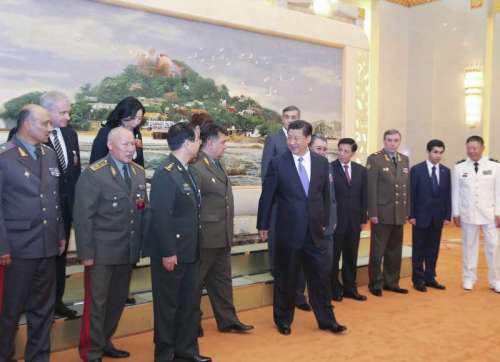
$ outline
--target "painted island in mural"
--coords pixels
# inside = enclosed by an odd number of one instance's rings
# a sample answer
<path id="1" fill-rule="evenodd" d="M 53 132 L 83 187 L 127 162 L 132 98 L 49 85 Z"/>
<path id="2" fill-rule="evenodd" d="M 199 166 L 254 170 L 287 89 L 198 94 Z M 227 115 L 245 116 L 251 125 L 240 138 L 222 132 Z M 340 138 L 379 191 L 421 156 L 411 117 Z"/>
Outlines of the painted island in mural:
<path id="1" fill-rule="evenodd" d="M 118 101 L 129 95 L 135 96 L 144 104 L 146 111 L 143 127 L 146 168 L 149 175 L 169 150 L 161 136 L 173 123 L 189 119 L 192 113 L 207 112 L 219 123 L 228 128 L 231 136 L 225 159 L 235 184 L 260 184 L 260 159 L 265 135 L 279 128 L 281 108 L 293 104 L 302 109 L 302 117 L 330 138 L 340 138 L 342 113 L 342 49 L 328 47 L 199 22 L 185 20 L 83 0 L 55 0 L 48 2 L 33 0 L 5 0 L 0 3 L 0 127 L 7 129 L 13 127 L 19 109 L 25 104 L 37 101 L 41 93 L 48 90 L 60 90 L 72 98 L 72 124 L 79 132 L 83 161 L 88 160 L 91 144 L 97 130 Z M 3 130 L 1 140 L 7 137 Z"/>

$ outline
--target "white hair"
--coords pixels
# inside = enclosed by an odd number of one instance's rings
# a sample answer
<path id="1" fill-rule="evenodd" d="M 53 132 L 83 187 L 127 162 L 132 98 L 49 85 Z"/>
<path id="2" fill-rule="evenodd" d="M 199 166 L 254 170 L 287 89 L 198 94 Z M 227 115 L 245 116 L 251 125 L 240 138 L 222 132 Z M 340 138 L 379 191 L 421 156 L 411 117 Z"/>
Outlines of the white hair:
<path id="1" fill-rule="evenodd" d="M 62 101 L 65 101 L 70 102 L 68 98 L 64 93 L 57 91 L 48 91 L 43 94 L 40 98 L 40 105 L 46 109 L 48 110 L 52 110 L 56 104 Z"/>

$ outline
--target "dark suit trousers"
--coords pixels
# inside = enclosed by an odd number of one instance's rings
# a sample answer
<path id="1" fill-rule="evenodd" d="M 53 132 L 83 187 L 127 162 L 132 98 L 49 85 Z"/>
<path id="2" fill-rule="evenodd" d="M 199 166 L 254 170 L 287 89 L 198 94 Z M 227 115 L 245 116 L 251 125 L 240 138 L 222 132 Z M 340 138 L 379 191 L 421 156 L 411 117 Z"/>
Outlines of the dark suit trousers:
<path id="1" fill-rule="evenodd" d="M 327 243 L 332 242 L 327 239 L 321 247 L 317 247 L 313 242 L 309 234 L 308 238 L 301 249 L 294 249 L 286 245 L 280 243 L 276 243 L 275 267 L 274 296 L 273 311 L 275 324 L 279 325 L 281 324 L 292 325 L 294 314 L 295 295 L 297 280 L 302 266 L 305 273 L 305 277 L 307 282 L 309 299 L 311 304 L 319 327 L 326 328 L 332 325 L 334 316 L 331 304 L 331 294 L 329 285 L 330 281 L 330 272 L 331 264 L 328 260 L 328 247 Z"/>
<path id="2" fill-rule="evenodd" d="M 199 262 L 191 263 L 180 263 L 176 265 L 174 271 L 169 272 L 164 268 L 160 259 L 151 259 L 151 269 L 153 296 L 154 324 L 155 362 L 172 359 L 174 354 L 185 357 L 190 357 L 198 353 L 198 336 L 200 299 L 199 280 L 200 266 Z"/>
<path id="3" fill-rule="evenodd" d="M 357 271 L 357 262 L 360 238 L 360 231 L 354 231 L 350 223 L 349 227 L 341 233 L 335 232 L 334 237 L 333 250 L 333 259 L 331 279 L 332 283 L 332 293 L 335 295 L 351 294 L 357 291 L 356 279 Z M 342 255 L 342 285 L 339 281 L 339 262 Z"/>
<path id="4" fill-rule="evenodd" d="M 274 266 L 275 259 L 275 228 L 277 207 L 274 203 L 272 211 L 268 237 L 268 251 L 271 273 L 274 277 L 274 273 L 275 265 Z M 296 291 L 295 298 L 295 304 L 298 305 L 308 303 L 305 294 L 306 282 L 303 269 L 301 268 L 297 277 Z"/>
<path id="5" fill-rule="evenodd" d="M 384 286 L 391 287 L 395 287 L 399 286 L 402 252 L 403 230 L 403 225 L 375 224 L 371 224 L 371 238 L 369 264 L 369 289 L 380 289 Z M 383 275 L 381 268 L 383 260 Z"/>
<path id="6" fill-rule="evenodd" d="M 200 255 L 201 262 L 200 269 L 200 294 L 204 285 L 205 285 L 214 313 L 218 328 L 222 329 L 239 322 L 234 305 L 231 272 L 231 247 L 225 247 L 223 248 L 202 248 Z"/>
<path id="7" fill-rule="evenodd" d="M 55 291 L 55 256 L 50 258 L 28 259 L 21 259 L 13 258 L 11 264 L 7 267 L 0 267 L 0 285 L 3 280 L 3 296 L 0 295 L 0 362 L 11 361 L 14 353 L 14 345 L 18 322 L 21 315 L 25 311 L 28 325 L 28 339 L 25 351 L 25 361 L 48 362 L 50 353 L 50 330 L 53 322 Z"/>
<path id="8" fill-rule="evenodd" d="M 60 202 L 62 210 L 61 210 L 66 238 L 66 241 L 64 253 L 56 257 L 56 303 L 62 303 L 65 289 L 66 275 L 66 266 L 67 252 L 70 236 L 72 221 L 72 211 L 67 197 L 62 196 Z"/>
<path id="9" fill-rule="evenodd" d="M 79 352 L 80 350 L 80 356 L 84 361 L 97 359 L 101 357 L 104 348 L 112 348 L 111 338 L 116 330 L 126 302 L 132 271 L 132 264 L 122 264 L 120 265 L 96 265 L 89 267 L 85 267 L 84 276 L 85 289 L 84 310 L 82 318 Z"/>
<path id="10" fill-rule="evenodd" d="M 412 228 L 412 237 L 413 241 L 412 250 L 412 280 L 414 284 L 422 284 L 426 282 L 434 281 L 436 274 L 435 270 L 439 252 L 440 242 L 442 230 L 442 224 L 433 222 L 426 228 L 422 228 L 414 226 Z"/>

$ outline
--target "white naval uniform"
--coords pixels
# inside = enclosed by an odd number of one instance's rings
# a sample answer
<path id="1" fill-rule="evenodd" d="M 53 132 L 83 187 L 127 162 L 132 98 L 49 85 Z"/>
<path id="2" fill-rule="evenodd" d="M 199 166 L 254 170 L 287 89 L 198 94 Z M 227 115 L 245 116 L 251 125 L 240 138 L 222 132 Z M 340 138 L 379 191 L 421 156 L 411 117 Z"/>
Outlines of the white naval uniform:
<path id="1" fill-rule="evenodd" d="M 479 231 L 482 226 L 485 242 L 485 250 L 489 271 L 488 277 L 490 287 L 500 293 L 500 251 L 498 239 L 498 230 L 495 223 L 495 216 L 500 216 L 500 164 L 483 156 L 479 161 L 477 174 L 475 170 L 474 162 L 469 158 L 456 164 L 454 168 L 452 184 L 453 195 L 452 199 L 453 217 L 460 217 L 463 243 L 463 281 L 465 289 L 471 289 L 477 279 L 477 269 L 479 245 Z"/>

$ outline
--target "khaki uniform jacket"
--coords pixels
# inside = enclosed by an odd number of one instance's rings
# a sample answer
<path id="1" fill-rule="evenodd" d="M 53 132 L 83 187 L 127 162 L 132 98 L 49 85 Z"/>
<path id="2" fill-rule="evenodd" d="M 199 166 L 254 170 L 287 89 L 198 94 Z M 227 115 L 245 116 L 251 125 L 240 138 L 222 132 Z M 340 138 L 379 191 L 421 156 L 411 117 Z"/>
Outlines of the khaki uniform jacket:
<path id="1" fill-rule="evenodd" d="M 396 167 L 384 149 L 369 156 L 367 162 L 368 200 L 368 217 L 378 217 L 380 224 L 399 225 L 403 225 L 410 212 L 410 192 L 409 161 L 408 157 L 400 153 L 396 153 L 397 163 Z"/>
<path id="2" fill-rule="evenodd" d="M 135 264 L 139 259 L 142 246 L 142 231 L 143 217 L 147 209 L 148 203 L 145 180 L 145 170 L 140 166 L 132 162 L 129 166 L 129 171 L 132 185 L 130 190 L 112 158 L 108 156 L 90 165 L 81 175 L 77 183 L 74 208 L 74 225 L 78 258 L 82 260 L 89 259 L 94 259 L 94 263 L 104 265 Z"/>
<path id="3" fill-rule="evenodd" d="M 215 248 L 230 247 L 233 239 L 234 227 L 234 204 L 232 188 L 229 178 L 224 168 L 220 169 L 205 153 L 200 152 L 197 161 L 193 166 L 194 171 L 196 172 L 199 180 L 199 186 L 201 193 L 201 206 L 200 217 L 201 231 L 200 240 L 202 248 Z"/>

